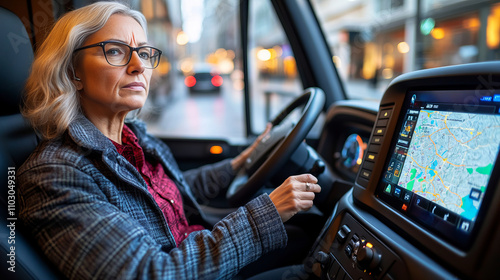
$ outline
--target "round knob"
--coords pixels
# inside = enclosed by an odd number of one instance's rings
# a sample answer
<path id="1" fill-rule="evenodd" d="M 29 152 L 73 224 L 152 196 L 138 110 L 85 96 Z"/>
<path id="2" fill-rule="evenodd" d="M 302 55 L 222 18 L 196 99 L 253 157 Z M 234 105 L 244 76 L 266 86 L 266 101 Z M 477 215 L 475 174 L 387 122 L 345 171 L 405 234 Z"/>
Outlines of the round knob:
<path id="1" fill-rule="evenodd" d="M 316 261 L 322 265 L 329 265 L 332 260 L 331 256 L 326 253 L 322 251 L 318 251 L 315 255 L 315 257 Z"/>
<path id="2" fill-rule="evenodd" d="M 374 249 L 364 246 L 358 250 L 357 257 L 357 261 L 361 268 L 373 270 L 379 265 L 381 259 L 381 255 L 376 253 Z"/>
<path id="3" fill-rule="evenodd" d="M 359 265 L 363 267 L 365 267 L 370 263 L 373 258 L 373 251 L 371 248 L 365 247 L 361 247 L 358 251 L 357 256 L 357 260 Z"/>
<path id="4" fill-rule="evenodd" d="M 322 174 L 325 170 L 326 167 L 324 162 L 323 161 L 318 159 L 318 160 L 315 161 L 312 168 L 311 168 L 310 172 L 313 176 L 317 177 Z"/>

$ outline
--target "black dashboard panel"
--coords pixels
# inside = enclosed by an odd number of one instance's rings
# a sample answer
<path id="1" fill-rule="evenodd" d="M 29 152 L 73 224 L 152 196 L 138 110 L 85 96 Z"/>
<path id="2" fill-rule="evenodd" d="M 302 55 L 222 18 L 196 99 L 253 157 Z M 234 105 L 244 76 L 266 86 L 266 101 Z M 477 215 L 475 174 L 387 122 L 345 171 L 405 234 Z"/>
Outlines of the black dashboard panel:
<path id="1" fill-rule="evenodd" d="M 391 83 L 381 100 L 377 117 L 372 128 L 363 162 L 359 169 L 353 189 L 339 201 L 329 223 L 325 227 L 312 254 L 314 258 L 322 260 L 313 267 L 316 275 L 333 279 L 489 279 L 496 278 L 495 268 L 500 264 L 500 193 L 498 149 L 500 142 L 497 122 L 500 117 L 500 62 L 487 62 L 418 71 L 400 76 Z M 453 190 L 461 199 L 454 206 L 445 200 L 450 197 Z M 447 176 L 459 178 L 457 186 L 446 185 Z M 425 158 L 434 159 L 428 165 L 416 166 Z M 460 139 L 457 132 L 456 128 L 469 137 L 467 141 Z M 454 151 L 456 155 L 447 157 L 443 146 Z M 440 188 L 427 189 L 433 183 Z M 471 155 L 461 159 L 460 153 Z M 409 156 L 414 165 L 412 170 Z"/>
<path id="2" fill-rule="evenodd" d="M 317 149 L 318 152 L 328 164 L 336 176 L 350 182 L 354 181 L 361 165 L 373 125 L 375 121 L 378 109 L 378 102 L 351 100 L 335 103 L 329 110 L 325 119 L 325 123 L 323 130 Z"/>

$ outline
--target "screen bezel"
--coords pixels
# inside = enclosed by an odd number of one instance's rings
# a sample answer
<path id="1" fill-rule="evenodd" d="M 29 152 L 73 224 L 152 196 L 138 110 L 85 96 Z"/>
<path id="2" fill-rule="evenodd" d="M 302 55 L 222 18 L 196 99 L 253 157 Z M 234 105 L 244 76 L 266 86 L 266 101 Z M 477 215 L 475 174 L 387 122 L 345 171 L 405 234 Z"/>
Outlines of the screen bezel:
<path id="1" fill-rule="evenodd" d="M 400 132 L 405 121 L 405 117 L 410 106 L 410 101 L 414 93 L 420 93 L 427 92 L 437 99 L 452 100 L 457 98 L 450 98 L 452 94 L 462 93 L 458 96 L 468 96 L 467 100 L 459 103 L 451 102 L 445 102 L 452 104 L 469 104 L 466 102 L 471 102 L 477 105 L 478 98 L 484 95 L 495 95 L 489 90 L 479 90 L 476 88 L 467 88 L 455 89 L 445 88 L 439 89 L 417 88 L 407 89 L 394 131 L 389 148 L 389 152 L 385 160 L 382 173 L 377 183 L 375 191 L 375 196 L 381 201 L 429 231 L 457 247 L 461 249 L 467 249 L 471 246 L 481 227 L 489 208 L 495 191 L 496 183 L 500 176 L 499 152 L 497 155 L 491 175 L 484 194 L 484 198 L 479 209 L 474 225 L 471 231 L 467 232 L 462 231 L 449 223 L 437 217 L 430 217 L 427 211 L 423 212 L 415 204 L 415 199 L 411 198 L 411 205 L 407 205 L 411 211 L 402 211 L 402 201 L 384 192 L 385 186 L 384 176 L 392 159 L 392 154 L 396 147 Z"/>

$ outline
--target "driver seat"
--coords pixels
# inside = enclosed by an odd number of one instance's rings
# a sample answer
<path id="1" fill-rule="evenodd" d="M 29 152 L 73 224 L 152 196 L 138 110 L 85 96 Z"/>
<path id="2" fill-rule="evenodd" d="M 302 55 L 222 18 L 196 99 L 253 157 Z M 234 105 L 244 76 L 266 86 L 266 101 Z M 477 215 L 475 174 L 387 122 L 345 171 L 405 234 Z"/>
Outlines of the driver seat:
<path id="1" fill-rule="evenodd" d="M 20 107 L 25 81 L 28 77 L 34 56 L 30 40 L 24 26 L 19 18 L 11 12 L 0 7 L 0 55 L 0 82 L 2 86 L 0 93 L 0 206 L 0 219 L 2 223 L 0 227 L 0 261 L 2 265 L 1 275 L 8 276 L 7 279 L 64 279 L 53 264 L 49 263 L 37 245 L 30 237 L 27 230 L 23 228 L 21 220 L 17 219 L 19 211 L 16 181 L 7 181 L 14 177 L 17 170 L 36 147 L 38 140 L 34 131 L 20 113 Z M 10 210 L 14 210 L 11 215 Z"/>

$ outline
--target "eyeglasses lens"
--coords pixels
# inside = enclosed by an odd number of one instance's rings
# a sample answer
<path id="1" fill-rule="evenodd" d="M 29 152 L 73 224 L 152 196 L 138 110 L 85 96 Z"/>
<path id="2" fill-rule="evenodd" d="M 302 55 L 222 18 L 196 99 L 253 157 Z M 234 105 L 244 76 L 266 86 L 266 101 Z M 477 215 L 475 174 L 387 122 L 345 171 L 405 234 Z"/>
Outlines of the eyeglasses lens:
<path id="1" fill-rule="evenodd" d="M 129 46 L 125 44 L 115 43 L 106 43 L 104 47 L 104 52 L 107 60 L 111 65 L 116 66 L 122 66 L 126 65 L 129 61 L 131 57 L 131 50 Z M 143 63 L 146 68 L 154 68 L 158 66 L 160 53 L 157 49 L 150 47 L 144 46 L 146 47 L 140 47 L 137 52 Z"/>

